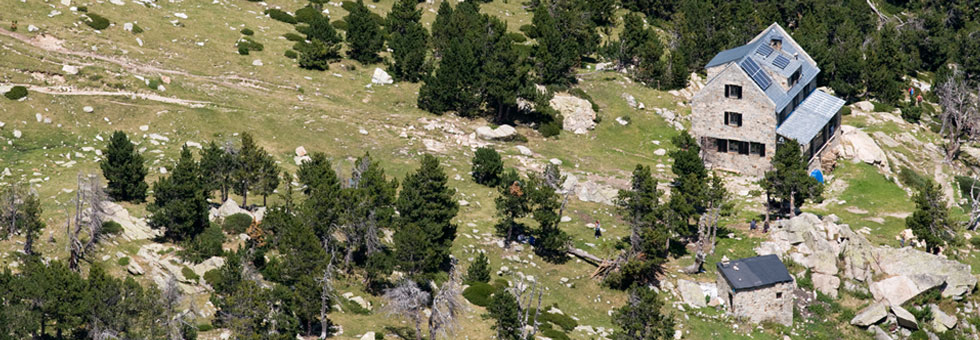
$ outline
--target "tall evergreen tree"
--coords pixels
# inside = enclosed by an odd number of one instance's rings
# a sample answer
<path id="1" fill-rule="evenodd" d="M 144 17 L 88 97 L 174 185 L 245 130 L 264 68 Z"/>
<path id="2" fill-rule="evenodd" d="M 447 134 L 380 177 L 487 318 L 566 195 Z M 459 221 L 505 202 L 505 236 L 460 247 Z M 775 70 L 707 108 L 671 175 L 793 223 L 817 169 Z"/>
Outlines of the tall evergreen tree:
<path id="1" fill-rule="evenodd" d="M 0 240 L 5 240 L 12 234 L 22 235 L 25 239 L 23 246 L 23 254 L 34 255 L 33 246 L 45 224 L 41 218 L 42 210 L 37 194 L 17 184 L 0 189 Z"/>
<path id="2" fill-rule="evenodd" d="M 231 186 L 231 176 L 235 167 L 234 157 L 230 152 L 219 146 L 213 140 L 203 148 L 200 164 L 201 172 L 208 175 L 209 180 L 205 182 L 205 186 L 208 193 L 208 198 L 216 190 L 220 191 L 220 198 L 222 202 L 227 199 Z"/>
<path id="3" fill-rule="evenodd" d="M 929 251 L 936 253 L 948 242 L 955 237 L 955 222 L 950 218 L 948 209 L 940 186 L 931 180 L 920 186 L 919 190 L 913 198 L 917 209 L 912 214 L 906 218 L 906 225 L 914 234 L 925 242 Z"/>
<path id="4" fill-rule="evenodd" d="M 868 92 L 881 100 L 890 103 L 897 103 L 905 89 L 903 78 L 907 64 L 901 57 L 906 54 L 901 52 L 901 44 L 899 40 L 897 31 L 892 25 L 887 25 L 880 30 L 876 37 L 874 46 L 868 58 Z"/>
<path id="5" fill-rule="evenodd" d="M 491 275 L 491 271 L 489 261 L 484 253 L 479 253 L 473 262 L 467 270 L 466 282 L 481 282 L 485 283 L 490 281 Z"/>
<path id="6" fill-rule="evenodd" d="M 396 248 L 396 254 L 414 251 L 424 251 L 423 257 L 418 260 L 418 270 L 427 273 L 433 273 L 442 269 L 449 261 L 449 251 L 456 236 L 456 225 L 451 222 L 459 210 L 458 203 L 454 200 L 455 190 L 449 187 L 447 183 L 448 179 L 436 157 L 426 154 L 422 158 L 420 167 L 416 172 L 407 176 L 403 183 L 403 187 L 396 202 L 396 206 L 399 213 L 398 229 L 394 237 L 397 243 L 400 238 L 422 237 L 420 249 L 406 249 L 402 247 Z"/>
<path id="7" fill-rule="evenodd" d="M 475 182 L 483 185 L 492 186 L 498 186 L 500 178 L 503 171 L 503 163 L 499 154 L 490 146 L 478 148 L 475 152 L 472 161 L 472 176 Z"/>
<path id="8" fill-rule="evenodd" d="M 505 289 L 500 289 L 492 295 L 487 309 L 489 317 L 496 321 L 492 327 L 495 331 L 498 339 L 509 340 L 521 340 L 522 332 L 520 318 L 520 307 L 515 296 Z"/>
<path id="9" fill-rule="evenodd" d="M 297 42 L 299 54 L 298 63 L 301 68 L 319 70 L 325 70 L 329 69 L 329 63 L 340 58 L 340 43 L 342 39 L 329 21 L 329 17 L 318 13 L 308 22 L 308 26 L 305 29 L 306 37 L 309 43 Z"/>
<path id="10" fill-rule="evenodd" d="M 386 26 L 389 36 L 389 46 L 392 50 L 392 57 L 393 61 L 390 68 L 395 79 L 413 82 L 421 80 L 428 72 L 426 62 L 427 49 L 429 37 L 428 32 L 420 23 L 421 15 L 421 10 L 417 8 L 418 0 L 397 0 L 393 6 L 392 10 L 388 13 Z"/>
<path id="11" fill-rule="evenodd" d="M 661 191 L 657 189 L 657 181 L 653 178 L 649 167 L 637 165 L 632 174 L 631 189 L 619 191 L 616 202 L 621 218 L 630 225 L 630 232 L 626 264 L 622 265 L 619 272 L 607 277 L 606 284 L 616 289 L 625 289 L 635 284 L 643 285 L 655 281 L 658 274 L 662 272 L 662 266 L 666 259 L 667 253 L 667 243 L 671 233 L 670 228 L 664 219 L 664 208 L 660 203 Z"/>
<path id="12" fill-rule="evenodd" d="M 637 286 L 630 289 L 629 297 L 626 305 L 615 310 L 612 316 L 613 322 L 623 330 L 614 333 L 612 338 L 618 340 L 663 340 L 673 338 L 675 323 L 670 315 L 665 315 L 663 311 L 664 303 L 654 290 L 643 286 Z"/>
<path id="13" fill-rule="evenodd" d="M 434 52 L 437 57 L 441 57 L 443 51 L 445 51 L 449 46 L 451 37 L 460 32 L 453 32 L 450 26 L 450 22 L 454 14 L 454 10 L 448 1 L 442 1 L 439 6 L 436 16 L 431 28 L 432 32 L 432 43 Z"/>
<path id="14" fill-rule="evenodd" d="M 311 159 L 301 164 L 297 173 L 300 183 L 305 185 L 303 192 L 308 198 L 302 203 L 302 213 L 305 223 L 310 225 L 318 237 L 322 240 L 328 240 L 335 229 L 340 218 L 340 210 L 341 186 L 336 174 L 330 162 L 322 152 L 315 152 L 311 154 Z"/>
<path id="15" fill-rule="evenodd" d="M 248 192 L 257 189 L 262 175 L 262 168 L 265 163 L 264 159 L 270 157 L 264 149 L 256 145 L 250 133 L 244 131 L 241 135 L 241 147 L 236 158 L 236 163 L 234 171 L 232 175 L 234 182 L 233 188 L 235 192 L 243 197 L 242 207 L 247 207 Z"/>
<path id="16" fill-rule="evenodd" d="M 575 82 L 574 67 L 579 65 L 581 57 L 593 53 L 598 45 L 599 37 L 595 29 L 595 23 L 590 19 L 590 15 L 587 11 L 587 2 L 583 0 L 544 0 L 535 8 L 532 19 L 532 24 L 536 34 L 537 44 L 534 51 L 535 64 L 537 76 L 546 84 L 568 85 Z"/>
<path id="17" fill-rule="evenodd" d="M 764 188 L 774 196 L 784 202 L 788 201 L 790 205 L 790 216 L 796 216 L 796 210 L 803 204 L 806 199 L 819 199 L 823 188 L 821 184 L 807 173 L 807 162 L 803 157 L 799 143 L 794 140 L 789 140 L 778 145 L 772 161 L 773 170 L 766 172 L 763 181 Z"/>
<path id="18" fill-rule="evenodd" d="M 508 123 L 514 120 L 514 114 L 519 111 L 517 100 L 529 92 L 536 93 L 529 78 L 529 68 L 510 35 L 506 35 L 506 23 L 495 17 L 490 17 L 485 32 L 489 32 L 486 45 L 491 47 L 485 50 L 481 58 L 484 59 L 481 73 L 484 77 L 485 99 L 488 109 L 494 112 L 493 121 L 500 123 Z"/>
<path id="19" fill-rule="evenodd" d="M 174 241 L 189 240 L 203 231 L 209 225 L 206 188 L 197 163 L 188 148 L 184 146 L 181 151 L 180 158 L 170 174 L 158 180 L 153 187 L 154 199 L 147 208 L 151 214 L 148 224 L 155 229 L 165 229 L 164 237 Z"/>
<path id="20" fill-rule="evenodd" d="M 686 131 L 672 138 L 672 143 L 678 148 L 669 154 L 674 161 L 671 169 L 675 176 L 675 184 L 671 189 L 671 198 L 669 205 L 672 215 L 672 223 L 676 231 L 685 236 L 689 232 L 688 227 L 697 216 L 705 211 L 705 205 L 708 189 L 708 174 L 700 155 L 700 148 L 696 140 Z"/>
<path id="21" fill-rule="evenodd" d="M 148 186 L 145 180 L 147 170 L 143 158 L 123 131 L 115 131 L 103 153 L 105 156 L 100 163 L 100 167 L 108 183 L 106 193 L 115 200 L 124 201 L 142 202 L 146 197 L 146 193 Z"/>
<path id="22" fill-rule="evenodd" d="M 263 206 L 267 206 L 267 197 L 273 194 L 280 184 L 280 176 L 281 168 L 276 163 L 273 157 L 269 154 L 265 154 L 261 158 L 258 182 L 256 184 L 256 192 L 263 196 Z"/>
<path id="23" fill-rule="evenodd" d="M 448 39 L 448 44 L 440 51 L 441 59 L 434 75 L 428 77 L 419 91 L 418 108 L 438 114 L 453 111 L 462 116 L 472 116 L 477 114 L 483 100 L 482 94 L 481 57 L 483 45 L 486 41 L 486 34 L 482 29 L 487 21 L 479 12 L 478 4 L 472 2 L 462 2 L 453 10 L 445 28 L 449 32 L 440 39 Z"/>
<path id="24" fill-rule="evenodd" d="M 348 16 L 344 18 L 350 27 L 347 30 L 346 40 L 349 46 L 348 56 L 353 59 L 365 64 L 370 64 L 378 61 L 379 57 L 378 54 L 381 50 L 384 44 L 384 37 L 381 30 L 380 23 L 376 21 L 371 12 L 364 4 L 362 0 L 358 0 L 351 8 Z"/>
<path id="25" fill-rule="evenodd" d="M 381 227 L 390 225 L 394 217 L 394 205 L 398 184 L 396 180 L 388 180 L 381 165 L 372 159 L 370 154 L 366 153 L 356 160 L 350 183 L 351 187 L 344 191 L 343 204 L 342 231 L 345 235 L 347 240 L 344 262 L 345 268 L 351 263 L 355 252 L 370 257 L 384 251 L 384 246 L 381 241 Z"/>

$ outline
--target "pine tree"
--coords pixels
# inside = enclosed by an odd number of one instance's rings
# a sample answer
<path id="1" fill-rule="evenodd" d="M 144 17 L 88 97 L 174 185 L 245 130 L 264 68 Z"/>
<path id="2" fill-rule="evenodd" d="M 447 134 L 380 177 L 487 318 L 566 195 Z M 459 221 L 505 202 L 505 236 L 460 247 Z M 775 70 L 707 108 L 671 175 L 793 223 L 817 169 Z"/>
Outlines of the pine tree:
<path id="1" fill-rule="evenodd" d="M 491 17 L 488 23 L 488 32 L 492 32 L 487 37 L 487 45 L 492 47 L 484 52 L 482 69 L 483 83 L 487 108 L 495 112 L 492 120 L 499 123 L 511 122 L 518 111 L 517 99 L 521 97 L 527 92 L 537 93 L 529 79 L 529 69 L 516 47 L 512 38 L 506 34 L 506 23 L 495 17 Z"/>
<path id="2" fill-rule="evenodd" d="M 673 222 L 678 233 L 685 234 L 689 233 L 687 229 L 692 220 L 696 220 L 697 216 L 705 211 L 705 201 L 708 185 L 708 174 L 700 155 L 700 148 L 696 140 L 686 131 L 672 138 L 672 143 L 678 148 L 669 154 L 674 161 L 671 168 L 675 176 L 675 184 L 671 189 L 671 198 L 669 205 L 674 217 Z"/>
<path id="3" fill-rule="evenodd" d="M 897 103 L 901 97 L 905 87 L 902 79 L 905 74 L 906 63 L 902 59 L 901 44 L 897 35 L 897 31 L 892 25 L 887 25 L 881 29 L 876 37 L 874 47 L 868 57 L 867 66 L 869 71 L 867 84 L 869 93 L 881 100 L 890 103 Z"/>
<path id="4" fill-rule="evenodd" d="M 280 176 L 281 168 L 276 163 L 271 155 L 265 154 L 261 158 L 258 182 L 256 185 L 256 192 L 263 196 L 263 206 L 267 206 L 267 197 L 273 194 L 280 184 Z"/>
<path id="5" fill-rule="evenodd" d="M 483 89 L 481 70 L 481 53 L 487 38 L 484 29 L 487 19 L 479 11 L 478 5 L 473 2 L 463 2 L 453 11 L 445 30 L 451 32 L 442 38 L 447 40 L 447 45 L 440 51 L 441 59 L 434 75 L 428 77 L 419 91 L 418 107 L 429 112 L 440 114 L 454 110 L 459 116 L 472 116 L 477 114 L 483 101 L 482 93 Z"/>
<path id="6" fill-rule="evenodd" d="M 151 214 L 149 225 L 155 229 L 165 229 L 164 236 L 173 241 L 189 240 L 203 231 L 209 225 L 206 189 L 197 164 L 188 148 L 183 146 L 180 157 L 172 172 L 159 180 L 153 185 L 154 199 L 147 207 Z"/>
<path id="7" fill-rule="evenodd" d="M 807 174 L 807 162 L 803 157 L 799 143 L 794 140 L 788 140 L 777 146 L 776 152 L 772 160 L 773 170 L 766 172 L 763 182 L 764 188 L 770 193 L 777 198 L 790 203 L 790 216 L 796 216 L 796 210 L 808 199 L 821 199 L 822 185 L 814 178 Z"/>
<path id="8" fill-rule="evenodd" d="M 608 276 L 605 283 L 613 288 L 625 289 L 635 284 L 643 285 L 655 281 L 658 274 L 662 272 L 662 267 L 667 255 L 667 242 L 669 238 L 671 229 L 664 220 L 664 208 L 660 203 L 661 191 L 657 189 L 657 181 L 653 178 L 649 167 L 638 165 L 632 173 L 631 189 L 619 191 L 616 202 L 621 218 L 630 225 L 630 233 L 628 243 L 627 261 L 621 268 L 619 272 Z"/>
<path id="9" fill-rule="evenodd" d="M 297 284 L 304 278 L 322 272 L 328 257 L 323 247 L 314 231 L 310 226 L 289 214 L 282 214 L 283 220 L 279 229 L 280 235 L 277 247 L 282 256 L 282 261 L 279 282 L 287 286 L 293 286 Z"/>
<path id="10" fill-rule="evenodd" d="M 544 0 L 535 8 L 532 19 L 532 24 L 536 35 L 537 45 L 534 50 L 535 68 L 538 77 L 546 84 L 568 85 L 575 82 L 574 69 L 579 64 L 581 57 L 593 53 L 598 45 L 599 38 L 589 14 L 586 10 L 587 2 L 583 0 Z"/>
<path id="11" fill-rule="evenodd" d="M 498 185 L 500 177 L 503 171 L 503 163 L 499 154 L 495 149 L 489 147 L 481 147 L 477 149 L 472 160 L 472 177 L 476 183 L 493 187 Z"/>
<path id="12" fill-rule="evenodd" d="M 511 242 L 515 240 L 519 233 L 524 229 L 522 224 L 518 223 L 517 220 L 522 218 L 529 214 L 532 208 L 529 199 L 530 190 L 534 190 L 528 184 L 526 180 L 520 178 L 512 168 L 504 177 L 511 179 L 506 182 L 501 182 L 498 188 L 498 196 L 495 200 L 495 206 L 497 211 L 497 215 L 500 219 L 495 227 L 498 234 L 504 237 L 505 247 L 509 247 Z"/>
<path id="13" fill-rule="evenodd" d="M 108 183 L 106 193 L 115 200 L 124 201 L 142 202 L 146 197 L 146 193 L 148 186 L 145 181 L 147 170 L 142 157 L 123 131 L 115 131 L 110 139 L 106 149 L 103 153 L 105 157 L 99 164 Z"/>
<path id="14" fill-rule="evenodd" d="M 954 230 L 955 222 L 950 218 L 948 209 L 940 186 L 931 180 L 921 185 L 913 200 L 916 205 L 916 210 L 906 218 L 906 226 L 918 237 L 925 242 L 930 252 L 938 253 L 942 246 L 954 238 L 956 234 Z"/>
<path id="15" fill-rule="evenodd" d="M 234 167 L 233 156 L 228 153 L 225 149 L 219 146 L 214 141 L 210 141 L 204 148 L 202 152 L 200 163 L 201 172 L 209 175 L 209 180 L 205 181 L 205 185 L 209 199 L 214 191 L 220 190 L 220 198 L 222 202 L 226 200 L 230 188 L 231 174 Z"/>
<path id="16" fill-rule="evenodd" d="M 332 47 L 342 42 L 343 40 L 331 23 L 329 16 L 318 14 L 310 21 L 304 31 L 307 40 L 311 41 L 318 40 L 325 44 Z"/>
<path id="17" fill-rule="evenodd" d="M 421 10 L 417 8 L 418 0 L 398 0 L 388 14 L 386 26 L 389 36 L 389 45 L 392 50 L 393 64 L 389 67 L 395 79 L 413 82 L 421 80 L 428 72 L 426 63 L 427 47 L 429 38 L 428 31 L 420 24 Z"/>
<path id="18" fill-rule="evenodd" d="M 45 224 L 41 218 L 42 210 L 37 193 L 30 191 L 16 184 L 0 190 L 0 240 L 6 240 L 11 234 L 18 234 L 24 236 L 23 253 L 29 255 L 34 255 L 33 246 Z"/>
<path id="19" fill-rule="evenodd" d="M 302 45 L 299 51 L 298 64 L 301 68 L 315 70 L 325 70 L 329 69 L 329 63 L 334 60 L 339 59 L 339 46 L 327 44 L 320 40 L 316 39 Z"/>
<path id="20" fill-rule="evenodd" d="M 492 329 L 496 331 L 497 338 L 505 340 L 521 340 L 522 332 L 520 318 L 520 307 L 516 298 L 510 292 L 505 289 L 500 289 L 491 296 L 489 304 L 487 308 L 489 317 L 495 320 Z"/>
<path id="21" fill-rule="evenodd" d="M 454 10 L 449 3 L 449 1 L 442 1 L 439 6 L 436 16 L 431 28 L 432 32 L 432 43 L 434 52 L 437 57 L 441 57 L 443 51 L 447 49 L 449 45 L 451 37 L 460 32 L 453 32 L 450 27 L 450 22 L 454 14 Z"/>
<path id="22" fill-rule="evenodd" d="M 561 263 L 569 259 L 566 255 L 571 238 L 567 233 L 560 229 L 558 225 L 562 208 L 556 188 L 548 183 L 545 178 L 530 174 L 528 181 L 531 190 L 528 194 L 528 200 L 530 204 L 532 217 L 539 225 L 533 232 L 536 238 L 534 249 L 535 253 L 549 262 L 556 263 Z"/>
<path id="23" fill-rule="evenodd" d="M 233 173 L 233 188 L 235 193 L 243 197 L 242 208 L 247 207 L 248 192 L 257 188 L 262 174 L 262 168 L 265 162 L 264 159 L 269 157 L 263 148 L 256 145 L 250 133 L 244 131 L 241 135 L 241 148 L 237 156 L 236 161 L 235 169 Z"/>
<path id="24" fill-rule="evenodd" d="M 374 161 L 369 154 L 364 155 L 356 160 L 350 183 L 350 188 L 344 190 L 343 201 L 343 220 L 341 229 L 347 240 L 344 267 L 348 267 L 356 251 L 368 257 L 384 251 L 384 246 L 381 241 L 381 227 L 390 225 L 394 216 L 394 204 L 398 183 L 394 180 L 389 181 L 386 177 L 383 169 L 379 163 Z"/>
<path id="25" fill-rule="evenodd" d="M 442 269 L 449 259 L 449 251 L 456 236 L 456 225 L 451 222 L 460 208 L 454 198 L 455 190 L 447 186 L 448 180 L 436 157 L 426 154 L 422 158 L 420 167 L 416 172 L 407 176 L 403 183 L 403 187 L 396 202 L 396 206 L 399 213 L 398 229 L 395 233 L 396 245 L 400 238 L 422 237 L 420 249 L 407 249 L 402 246 L 396 247 L 396 255 L 408 252 L 423 252 L 421 258 L 416 259 L 417 266 L 412 274 L 420 272 L 433 273 Z M 407 257 L 399 255 L 403 260 Z"/>
<path id="26" fill-rule="evenodd" d="M 491 271 L 489 261 L 484 253 L 479 253 L 468 269 L 466 278 L 467 282 L 481 282 L 485 283 L 490 281 L 491 275 Z"/>
<path id="27" fill-rule="evenodd" d="M 663 340 L 673 338 L 675 323 L 670 315 L 665 315 L 663 311 L 663 302 L 655 291 L 644 286 L 631 287 L 627 304 L 615 310 L 612 317 L 613 323 L 621 328 L 623 332 L 617 331 L 612 338 L 616 340 Z"/>
<path id="28" fill-rule="evenodd" d="M 384 44 L 384 37 L 382 33 L 380 25 L 372 15 L 369 9 L 364 5 L 363 0 L 358 0 L 344 19 L 349 25 L 347 32 L 346 40 L 349 46 L 348 56 L 353 59 L 365 64 L 370 64 L 378 61 L 379 57 L 378 54 L 381 50 Z"/>
<path id="29" fill-rule="evenodd" d="M 310 225 L 318 237 L 322 240 L 328 240 L 337 225 L 340 218 L 340 210 L 341 186 L 336 174 L 330 162 L 322 152 L 315 152 L 311 154 L 311 159 L 301 164 L 297 173 L 300 183 L 306 185 L 302 192 L 308 197 L 302 204 L 301 213 L 306 223 Z"/>

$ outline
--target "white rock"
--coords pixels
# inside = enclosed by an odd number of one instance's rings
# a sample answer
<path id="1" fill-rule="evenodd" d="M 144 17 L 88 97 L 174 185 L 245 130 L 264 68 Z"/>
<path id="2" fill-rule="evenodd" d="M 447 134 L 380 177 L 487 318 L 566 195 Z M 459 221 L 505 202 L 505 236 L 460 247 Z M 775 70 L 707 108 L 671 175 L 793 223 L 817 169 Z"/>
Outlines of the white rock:
<path id="1" fill-rule="evenodd" d="M 584 99 L 573 96 L 569 94 L 555 94 L 549 103 L 550 106 L 561 113 L 563 117 L 562 126 L 563 130 L 572 132 L 576 134 L 584 134 L 595 128 L 596 113 L 592 108 L 591 103 Z"/>
<path id="2" fill-rule="evenodd" d="M 66 64 L 62 66 L 62 71 L 70 75 L 74 75 L 78 73 L 78 67 Z"/>
<path id="3" fill-rule="evenodd" d="M 195 148 L 202 149 L 202 145 L 199 143 L 191 141 L 184 142 L 187 147 L 191 147 Z"/>
<path id="4" fill-rule="evenodd" d="M 369 331 L 359 338 L 361 340 L 375 340 L 375 332 L 371 331 Z"/>
<path id="5" fill-rule="evenodd" d="M 188 17 L 185 13 L 177 12 L 178 13 L 174 13 L 174 17 L 175 16 L 182 19 L 187 19 Z"/>
<path id="6" fill-rule="evenodd" d="M 125 3 L 125 2 L 121 0 L 109 0 L 109 2 L 115 5 L 121 6 L 126 4 Z"/>
<path id="7" fill-rule="evenodd" d="M 35 32 L 39 30 L 37 27 L 32 24 L 30 25 L 28 25 L 28 32 Z"/>
<path id="8" fill-rule="evenodd" d="M 629 122 L 622 117 L 618 117 L 615 119 L 617 123 L 624 126 L 629 124 Z"/>
<path id="9" fill-rule="evenodd" d="M 665 149 L 661 148 L 654 151 L 654 154 L 658 156 L 662 156 L 666 155 L 667 151 Z"/>
<path id="10" fill-rule="evenodd" d="M 139 128 L 140 131 L 148 131 L 149 127 L 148 125 L 141 125 Z"/>
<path id="11" fill-rule="evenodd" d="M 84 111 L 82 112 L 90 113 L 94 112 L 94 108 L 90 106 L 84 106 L 82 110 Z"/>
<path id="12" fill-rule="evenodd" d="M 516 129 L 509 125 L 504 124 L 499 126 L 495 129 L 491 129 L 490 127 L 484 126 L 477 128 L 476 133 L 481 139 L 488 140 L 495 140 L 508 139 L 512 137 L 516 134 Z"/>
<path id="13" fill-rule="evenodd" d="M 392 84 L 393 80 L 391 76 L 386 72 L 380 68 L 376 68 L 372 76 L 372 83 L 381 85 Z"/>
<path id="14" fill-rule="evenodd" d="M 136 40 L 139 46 L 142 47 L 143 45 L 143 40 L 142 42 L 141 38 L 137 37 Z"/>
<path id="15" fill-rule="evenodd" d="M 155 140 L 164 142 L 168 142 L 170 141 L 168 137 L 164 136 L 154 133 L 153 133 L 149 135 L 149 137 L 151 140 Z"/>
<path id="16" fill-rule="evenodd" d="M 61 0 L 60 3 L 64 6 L 70 6 L 71 4 L 71 0 Z"/>
<path id="17" fill-rule="evenodd" d="M 252 63 L 253 66 L 263 66 L 263 62 L 259 59 L 254 59 Z"/>
<path id="18" fill-rule="evenodd" d="M 159 170 L 160 173 L 163 174 L 167 174 L 168 172 L 168 170 L 164 167 L 160 167 Z"/>
<path id="19" fill-rule="evenodd" d="M 124 31 L 127 31 L 132 32 L 133 28 L 133 24 L 129 22 L 125 23 L 124 23 L 123 27 Z"/>
<path id="20" fill-rule="evenodd" d="M 21 138 L 22 136 L 22 132 L 20 130 L 16 130 L 16 128 L 13 132 L 13 136 L 16 138 Z"/>
<path id="21" fill-rule="evenodd" d="M 532 156 L 532 151 L 528 148 L 527 147 L 522 145 L 519 145 L 515 147 L 519 152 L 521 154 L 525 156 Z"/>
<path id="22" fill-rule="evenodd" d="M 554 158 L 553 158 L 549 160 L 550 163 L 555 165 L 559 165 L 559 166 L 563 164 L 563 163 L 560 159 Z"/>
<path id="23" fill-rule="evenodd" d="M 362 135 L 368 135 L 368 131 L 364 130 L 366 129 L 360 128 L 359 127 L 358 133 Z"/>
<path id="24" fill-rule="evenodd" d="M 307 150 L 302 146 L 297 146 L 295 150 L 295 155 L 300 157 L 308 155 L 307 154 Z"/>
<path id="25" fill-rule="evenodd" d="M 38 122 L 42 122 L 43 118 L 43 117 L 40 113 L 36 113 L 35 116 L 36 121 Z"/>

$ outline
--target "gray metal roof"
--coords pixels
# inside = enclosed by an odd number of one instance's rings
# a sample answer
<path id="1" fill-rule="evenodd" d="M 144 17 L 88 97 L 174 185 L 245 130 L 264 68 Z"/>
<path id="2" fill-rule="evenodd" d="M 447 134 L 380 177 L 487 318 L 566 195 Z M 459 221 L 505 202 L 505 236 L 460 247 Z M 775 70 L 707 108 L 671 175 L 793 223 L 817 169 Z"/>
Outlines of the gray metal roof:
<path id="1" fill-rule="evenodd" d="M 837 113 L 846 101 L 819 90 L 812 92 L 786 119 L 776 130 L 777 134 L 793 139 L 804 145 L 810 142 L 821 130 Z"/>
<path id="2" fill-rule="evenodd" d="M 801 71 L 801 77 L 795 86 L 784 91 L 781 86 L 759 86 L 775 105 L 775 112 L 780 112 L 819 74 L 820 70 L 818 66 L 798 56 L 800 52 L 781 35 L 779 25 L 774 24 L 755 39 L 744 45 L 720 52 L 706 64 L 706 68 L 722 65 L 731 62 L 742 64 L 744 60 L 751 59 L 771 75 L 778 75 L 783 78 L 787 78 L 798 69 Z M 771 39 L 778 39 L 784 41 L 780 52 L 766 53 L 765 47 Z M 785 68 L 772 64 L 779 55 L 789 60 L 789 64 Z"/>
<path id="3" fill-rule="evenodd" d="M 784 282 L 792 282 L 793 280 L 785 266 L 776 255 L 771 254 L 767 255 L 747 258 L 726 262 L 720 262 L 716 263 L 717 268 L 733 290 L 737 291 L 763 287 Z"/>

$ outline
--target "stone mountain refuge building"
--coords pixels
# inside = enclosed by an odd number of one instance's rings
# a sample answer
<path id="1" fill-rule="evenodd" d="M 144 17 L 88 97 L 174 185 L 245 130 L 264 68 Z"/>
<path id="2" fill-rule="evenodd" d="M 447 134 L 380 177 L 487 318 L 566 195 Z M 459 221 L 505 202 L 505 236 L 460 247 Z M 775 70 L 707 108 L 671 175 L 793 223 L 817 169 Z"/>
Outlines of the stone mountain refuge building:
<path id="1" fill-rule="evenodd" d="M 803 147 L 803 154 L 809 162 L 809 170 L 820 167 L 820 157 L 835 157 L 832 150 L 839 140 L 840 110 L 845 101 L 816 89 L 816 79 L 820 70 L 812 58 L 778 24 L 774 23 L 745 45 L 720 52 L 706 64 L 707 83 L 692 99 L 692 135 L 700 142 L 704 162 L 711 167 L 760 177 L 769 168 L 776 146 L 787 138 L 795 140 Z"/>
<path id="2" fill-rule="evenodd" d="M 754 323 L 765 321 L 770 321 L 789 326 L 793 324 L 793 292 L 795 288 L 795 282 L 788 272 L 785 266 L 777 256 L 772 254 L 716 263 L 718 276 L 716 283 L 719 297 L 725 301 L 727 311 L 736 317 L 743 317 Z"/>

